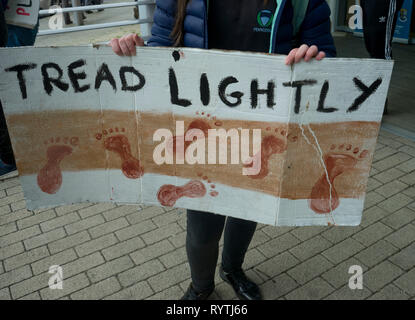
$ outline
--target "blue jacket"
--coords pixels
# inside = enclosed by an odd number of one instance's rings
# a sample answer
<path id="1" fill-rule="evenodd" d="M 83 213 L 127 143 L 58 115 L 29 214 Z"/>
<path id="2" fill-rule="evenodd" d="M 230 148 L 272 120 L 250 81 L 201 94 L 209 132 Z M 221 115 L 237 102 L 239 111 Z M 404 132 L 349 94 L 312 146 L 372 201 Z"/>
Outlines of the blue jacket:
<path id="1" fill-rule="evenodd" d="M 336 57 L 336 51 L 330 29 L 330 9 L 325 0 L 309 0 L 309 4 L 302 24 L 296 37 L 293 36 L 293 8 L 291 0 L 282 0 L 278 14 L 273 24 L 269 53 L 288 54 L 292 48 L 297 47 L 302 44 L 315 45 L 329 57 Z M 184 47 L 208 48 L 207 7 L 206 0 L 191 0 L 186 10 L 186 16 L 184 22 Z M 173 41 L 170 36 L 174 25 L 176 12 L 176 0 L 157 0 L 152 31 L 152 35 L 148 42 L 148 46 L 173 46 Z"/>

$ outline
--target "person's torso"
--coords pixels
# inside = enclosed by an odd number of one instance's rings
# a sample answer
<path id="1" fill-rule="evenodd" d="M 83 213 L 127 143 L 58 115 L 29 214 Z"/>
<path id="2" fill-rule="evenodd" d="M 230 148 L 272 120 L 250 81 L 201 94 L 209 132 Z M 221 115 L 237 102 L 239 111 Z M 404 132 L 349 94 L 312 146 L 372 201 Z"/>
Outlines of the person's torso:
<path id="1" fill-rule="evenodd" d="M 277 7 L 276 0 L 209 0 L 208 17 L 208 41 L 210 49 L 221 49 L 260 52 L 268 52 L 270 44 L 272 24 Z"/>

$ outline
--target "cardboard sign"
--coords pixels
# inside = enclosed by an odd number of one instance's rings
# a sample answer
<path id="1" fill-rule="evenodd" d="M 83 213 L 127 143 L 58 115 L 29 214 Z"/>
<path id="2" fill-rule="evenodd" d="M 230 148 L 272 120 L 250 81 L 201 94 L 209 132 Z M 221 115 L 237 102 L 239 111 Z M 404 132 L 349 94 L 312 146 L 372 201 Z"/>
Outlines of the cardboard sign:
<path id="1" fill-rule="evenodd" d="M 15 25 L 32 29 L 37 25 L 38 21 L 39 10 L 40 4 L 40 0 L 16 0 L 14 1 L 9 1 L 6 7 L 5 14 L 6 23 L 11 25 Z"/>
<path id="2" fill-rule="evenodd" d="M 212 212 L 273 225 L 358 225 L 361 219 L 366 187 L 393 65 L 391 61 L 350 59 L 327 59 L 286 67 L 283 56 L 249 53 L 166 48 L 139 48 L 136 57 L 118 57 L 107 47 L 68 47 L 64 48 L 17 48 L 0 50 L 0 95 L 4 107 L 23 188 L 29 209 L 88 201 L 94 202 L 143 203 L 148 205 L 180 207 Z"/>

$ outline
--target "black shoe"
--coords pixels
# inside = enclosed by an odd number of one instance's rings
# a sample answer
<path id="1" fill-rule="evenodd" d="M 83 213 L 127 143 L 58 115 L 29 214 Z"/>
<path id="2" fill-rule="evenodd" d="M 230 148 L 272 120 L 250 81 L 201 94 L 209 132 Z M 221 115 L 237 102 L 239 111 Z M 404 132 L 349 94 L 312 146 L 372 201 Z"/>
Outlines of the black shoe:
<path id="1" fill-rule="evenodd" d="M 213 293 L 214 289 L 209 290 L 199 293 L 196 292 L 191 283 L 189 286 L 189 287 L 182 298 L 180 299 L 183 300 L 207 300 L 209 296 Z"/>
<path id="2" fill-rule="evenodd" d="M 239 299 L 244 300 L 262 300 L 262 296 L 260 292 L 259 287 L 253 282 L 246 277 L 245 273 L 241 270 L 235 272 L 229 273 L 225 272 L 222 266 L 220 266 L 219 273 L 220 276 L 223 280 L 231 285 Z"/>

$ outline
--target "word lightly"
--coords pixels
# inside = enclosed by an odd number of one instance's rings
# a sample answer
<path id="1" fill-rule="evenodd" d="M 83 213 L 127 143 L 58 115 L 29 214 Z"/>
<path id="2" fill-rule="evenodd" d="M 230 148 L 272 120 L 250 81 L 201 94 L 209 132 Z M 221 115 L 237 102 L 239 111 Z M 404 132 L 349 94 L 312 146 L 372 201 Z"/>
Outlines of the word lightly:
<path id="1" fill-rule="evenodd" d="M 173 307 L 167 307 L 166 314 L 169 315 L 191 315 L 195 318 L 199 316 L 200 311 L 207 312 L 209 311 L 210 315 L 225 315 L 231 317 L 235 315 L 247 315 L 248 313 L 247 305 L 229 305 L 231 304 L 223 305 L 210 305 L 210 310 L 205 309 L 201 309 L 201 307 L 184 307 L 178 306 L 174 303 Z"/>
<path id="2" fill-rule="evenodd" d="M 349 267 L 348 273 L 353 275 L 350 277 L 348 285 L 351 290 L 355 290 L 357 289 L 362 290 L 363 288 L 363 270 L 361 266 L 357 265 L 353 265 Z"/>
<path id="3" fill-rule="evenodd" d="M 217 164 L 217 149 L 219 149 L 219 164 L 228 164 L 228 138 L 230 140 L 231 164 L 240 164 L 240 154 L 243 163 L 252 163 L 251 168 L 243 168 L 243 175 L 257 175 L 261 169 L 261 129 L 253 129 L 253 157 L 249 157 L 250 137 L 250 129 L 232 129 L 226 130 L 222 128 L 218 129 L 210 129 L 204 122 L 196 120 L 192 122 L 186 132 L 184 130 L 184 121 L 176 121 L 176 136 L 168 129 L 159 129 L 154 132 L 153 137 L 153 141 L 163 141 L 155 147 L 153 154 L 153 160 L 157 165 L 168 164 L 174 164 L 174 155 L 176 155 L 176 164 L 193 164 L 206 164 L 206 140 L 208 147 L 208 164 Z M 216 143 L 219 138 L 219 144 Z"/>
<path id="4" fill-rule="evenodd" d="M 107 82 L 116 93 L 117 83 L 113 74 L 105 62 L 100 65 L 95 76 L 94 86 L 90 83 L 83 84 L 79 82 L 87 80 L 87 74 L 81 68 L 86 66 L 86 60 L 80 59 L 69 64 L 66 69 L 70 83 L 63 81 L 64 71 L 60 66 L 53 62 L 42 64 L 40 68 L 45 92 L 50 96 L 56 87 L 66 93 L 71 85 L 75 93 L 80 93 L 90 90 L 92 86 L 98 91 L 103 83 Z M 131 66 L 121 66 L 118 71 L 122 91 L 135 92 L 145 87 L 146 79 L 140 71 Z M 234 91 L 228 94 L 228 87 L 233 84 L 237 84 L 239 80 L 231 75 L 222 79 L 218 86 L 218 95 L 221 101 L 230 108 L 234 108 L 242 104 L 242 99 L 245 94 L 241 91 Z M 273 80 L 268 81 L 267 89 L 259 89 L 258 79 L 252 79 L 250 87 L 250 103 L 252 110 L 257 108 L 259 95 L 266 95 L 267 107 L 273 109 L 276 104 L 275 99 L 276 84 Z M 356 76 L 353 80 L 355 86 L 361 93 L 351 104 L 347 112 L 357 111 L 364 102 L 378 89 L 382 82 L 380 77 L 368 86 L 361 81 Z M 177 76 L 173 68 L 169 68 L 168 74 L 170 91 L 170 104 L 187 107 L 192 105 L 191 99 L 180 98 Z M 19 83 L 22 98 L 27 100 L 27 93 L 25 73 L 38 67 L 35 63 L 18 64 L 4 70 L 8 72 L 15 72 Z M 295 102 L 294 111 L 297 115 L 300 111 L 302 91 L 303 86 L 315 86 L 318 80 L 306 79 L 292 82 L 284 82 L 282 86 L 295 88 Z M 210 105 L 211 95 L 210 84 L 206 73 L 202 73 L 200 77 L 200 83 L 199 87 L 201 103 L 205 106 Z M 322 86 L 316 112 L 328 113 L 337 112 L 338 108 L 325 106 L 325 101 L 329 91 L 329 81 L 326 80 Z M 127 79 L 134 78 L 133 83 L 128 83 Z"/>

